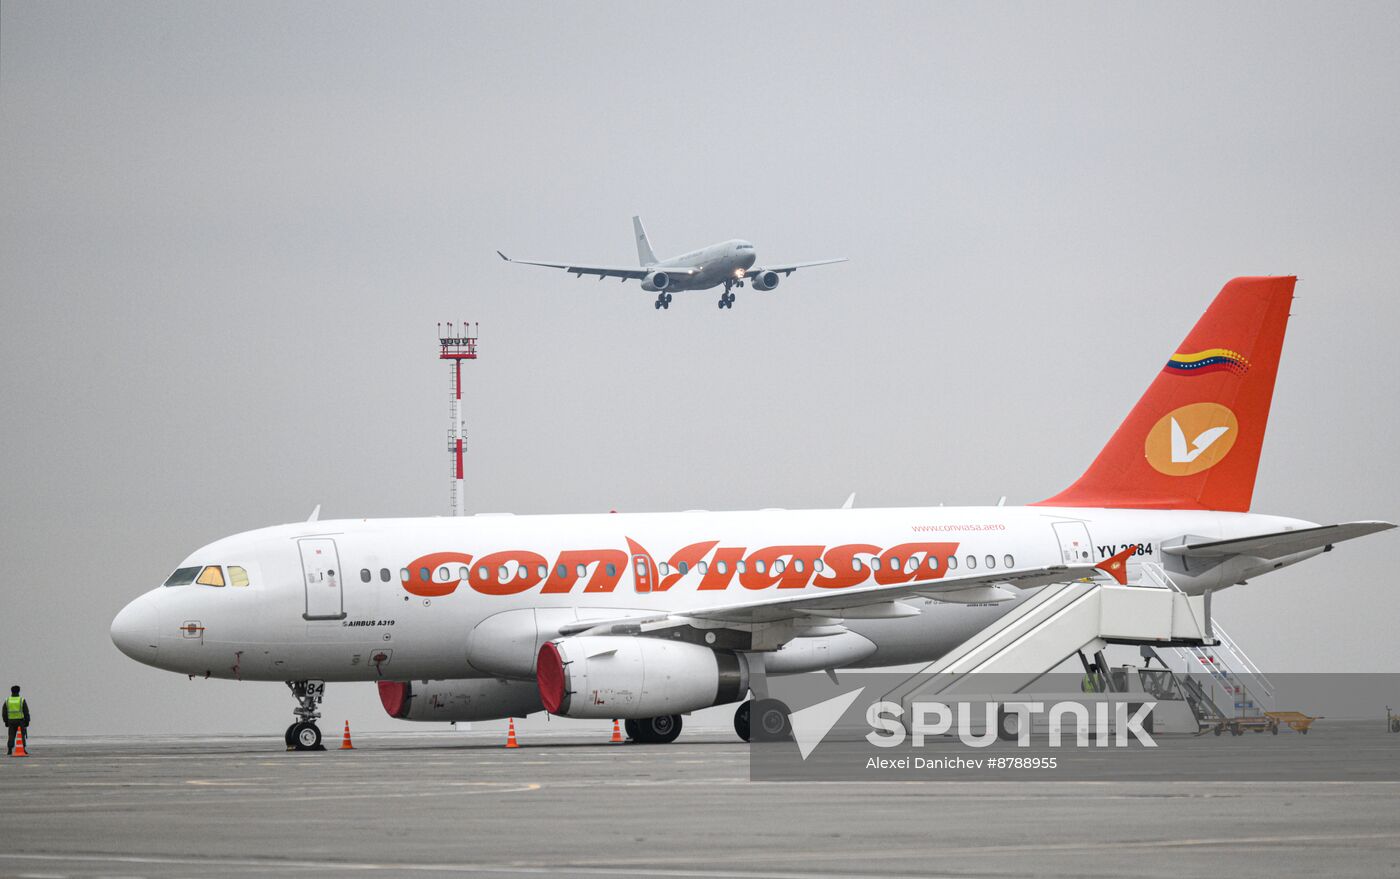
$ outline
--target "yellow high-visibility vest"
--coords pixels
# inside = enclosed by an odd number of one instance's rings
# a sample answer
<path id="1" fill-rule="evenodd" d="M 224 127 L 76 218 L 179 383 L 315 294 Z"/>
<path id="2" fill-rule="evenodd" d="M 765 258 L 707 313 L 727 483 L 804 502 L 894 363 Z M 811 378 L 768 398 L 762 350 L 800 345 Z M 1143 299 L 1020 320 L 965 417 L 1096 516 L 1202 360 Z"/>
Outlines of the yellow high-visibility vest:
<path id="1" fill-rule="evenodd" d="M 24 714 L 24 699 L 20 696 L 12 696 L 7 698 L 5 707 L 6 711 L 6 719 L 15 720 L 22 719 Z"/>

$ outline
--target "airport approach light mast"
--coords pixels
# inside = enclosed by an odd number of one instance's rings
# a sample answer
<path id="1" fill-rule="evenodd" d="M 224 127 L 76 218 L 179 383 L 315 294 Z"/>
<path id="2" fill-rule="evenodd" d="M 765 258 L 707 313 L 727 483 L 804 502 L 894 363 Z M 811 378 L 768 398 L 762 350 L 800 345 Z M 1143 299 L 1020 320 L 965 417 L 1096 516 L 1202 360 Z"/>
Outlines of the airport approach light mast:
<path id="1" fill-rule="evenodd" d="M 477 346 L 479 325 L 463 321 L 458 332 L 453 322 L 438 323 L 439 359 L 449 361 L 451 365 L 450 380 L 450 410 L 449 451 L 451 458 L 451 480 L 450 499 L 452 515 L 457 516 L 465 515 L 465 494 L 464 461 L 467 434 L 462 403 L 462 361 L 477 359 Z"/>

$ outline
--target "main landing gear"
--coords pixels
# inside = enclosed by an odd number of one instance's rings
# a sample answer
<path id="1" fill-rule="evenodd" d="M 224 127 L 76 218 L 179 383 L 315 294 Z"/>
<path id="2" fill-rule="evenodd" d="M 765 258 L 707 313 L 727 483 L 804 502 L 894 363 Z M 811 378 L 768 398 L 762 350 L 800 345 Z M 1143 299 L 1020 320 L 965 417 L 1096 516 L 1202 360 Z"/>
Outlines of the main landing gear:
<path id="1" fill-rule="evenodd" d="M 673 297 L 670 293 L 663 292 L 659 294 L 654 306 L 657 309 L 668 309 Z"/>
<path id="2" fill-rule="evenodd" d="M 736 286 L 743 287 L 742 281 L 725 281 L 725 291 L 721 296 L 718 301 L 717 307 L 721 309 L 728 308 L 732 309 L 736 296 L 730 289 Z"/>
<path id="3" fill-rule="evenodd" d="M 288 681 L 287 685 L 298 702 L 298 707 L 294 709 L 294 715 L 299 719 L 286 729 L 285 740 L 288 749 L 301 751 L 316 750 L 326 750 L 321 743 L 322 735 L 315 721 L 320 718 L 319 706 L 324 696 L 325 685 L 323 681 Z"/>
<path id="4" fill-rule="evenodd" d="M 790 710 L 786 704 L 776 699 L 767 698 L 747 701 L 741 704 L 735 712 L 734 721 L 734 728 L 739 737 L 745 741 L 773 742 L 791 739 Z"/>
<path id="5" fill-rule="evenodd" d="M 669 744 L 679 736 L 682 728 L 682 719 L 680 715 L 664 715 L 640 720 L 624 720 L 624 728 L 629 739 L 638 744 Z"/>

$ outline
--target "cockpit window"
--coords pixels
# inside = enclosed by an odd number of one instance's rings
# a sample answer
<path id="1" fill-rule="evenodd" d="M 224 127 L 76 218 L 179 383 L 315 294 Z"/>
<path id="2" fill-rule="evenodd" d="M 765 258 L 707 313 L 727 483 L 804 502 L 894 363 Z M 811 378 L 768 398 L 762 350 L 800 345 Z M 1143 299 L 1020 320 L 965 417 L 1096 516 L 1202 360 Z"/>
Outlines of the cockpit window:
<path id="1" fill-rule="evenodd" d="M 220 587 L 226 586 L 222 568 L 216 565 L 205 567 L 195 582 L 201 585 Z"/>
<path id="2" fill-rule="evenodd" d="M 247 572 L 243 567 L 230 565 L 228 568 L 228 573 L 229 585 L 233 587 L 247 587 L 250 581 Z"/>
<path id="3" fill-rule="evenodd" d="M 166 587 L 189 585 L 194 582 L 195 578 L 201 570 L 201 566 L 181 568 L 174 571 L 163 584 Z"/>

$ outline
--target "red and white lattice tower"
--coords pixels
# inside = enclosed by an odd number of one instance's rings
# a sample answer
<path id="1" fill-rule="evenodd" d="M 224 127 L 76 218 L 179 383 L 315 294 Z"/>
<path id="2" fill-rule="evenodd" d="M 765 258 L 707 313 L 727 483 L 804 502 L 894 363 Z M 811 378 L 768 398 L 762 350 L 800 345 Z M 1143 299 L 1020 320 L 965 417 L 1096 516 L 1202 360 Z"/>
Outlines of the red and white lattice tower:
<path id="1" fill-rule="evenodd" d="M 465 515 L 465 499 L 464 458 L 467 442 L 467 434 L 462 399 L 462 361 L 477 359 L 477 330 L 480 325 L 463 322 L 459 331 L 454 323 L 438 324 L 438 332 L 440 347 L 439 358 L 450 362 L 451 418 L 449 432 L 449 450 L 451 457 L 451 491 L 450 496 L 452 515 L 456 516 Z"/>

